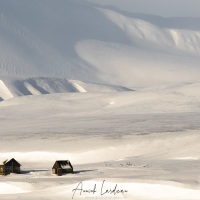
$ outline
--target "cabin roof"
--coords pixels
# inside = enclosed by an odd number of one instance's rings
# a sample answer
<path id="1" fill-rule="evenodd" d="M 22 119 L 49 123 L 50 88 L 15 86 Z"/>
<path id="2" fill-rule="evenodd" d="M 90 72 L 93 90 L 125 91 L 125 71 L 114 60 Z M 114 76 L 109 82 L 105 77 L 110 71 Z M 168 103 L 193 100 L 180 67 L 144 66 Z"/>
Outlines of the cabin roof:
<path id="1" fill-rule="evenodd" d="M 58 166 L 56 167 L 64 169 L 71 167 L 69 168 L 73 168 L 69 160 L 57 160 L 54 165 L 54 167 Z"/>
<path id="2" fill-rule="evenodd" d="M 4 166 L 5 164 L 5 166 L 14 164 L 15 165 L 20 166 L 22 165 L 13 158 L 9 160 L 5 160 L 3 163 Z"/>

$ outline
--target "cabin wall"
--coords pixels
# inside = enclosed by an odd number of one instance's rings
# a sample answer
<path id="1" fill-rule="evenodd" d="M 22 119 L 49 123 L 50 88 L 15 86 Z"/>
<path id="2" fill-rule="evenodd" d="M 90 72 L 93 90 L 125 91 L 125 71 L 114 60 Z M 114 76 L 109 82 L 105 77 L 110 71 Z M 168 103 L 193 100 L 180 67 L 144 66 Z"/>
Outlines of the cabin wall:
<path id="1" fill-rule="evenodd" d="M 58 168 L 57 170 L 57 174 L 58 176 L 62 176 L 63 172 L 61 168 Z"/>
<path id="2" fill-rule="evenodd" d="M 73 169 L 69 168 L 69 169 L 55 168 L 57 169 L 53 168 L 52 167 L 52 172 L 53 174 L 57 174 L 57 175 L 62 173 L 63 174 L 69 173 L 73 173 Z"/>
<path id="3" fill-rule="evenodd" d="M 0 175 L 4 175 L 4 166 L 0 166 Z"/>
<path id="4" fill-rule="evenodd" d="M 62 173 L 73 173 L 73 169 L 69 168 L 70 169 L 62 169 Z"/>
<path id="5" fill-rule="evenodd" d="M 52 172 L 53 174 L 57 174 L 57 170 L 54 168 L 52 168 Z"/>
<path id="6" fill-rule="evenodd" d="M 16 166 L 13 167 L 9 166 L 0 166 L 0 174 L 3 175 L 7 175 L 11 173 L 20 173 L 21 171 L 20 172 L 20 167 Z"/>
<path id="7" fill-rule="evenodd" d="M 14 166 L 13 171 L 13 173 L 20 173 L 21 172 L 20 167 L 16 166 Z"/>

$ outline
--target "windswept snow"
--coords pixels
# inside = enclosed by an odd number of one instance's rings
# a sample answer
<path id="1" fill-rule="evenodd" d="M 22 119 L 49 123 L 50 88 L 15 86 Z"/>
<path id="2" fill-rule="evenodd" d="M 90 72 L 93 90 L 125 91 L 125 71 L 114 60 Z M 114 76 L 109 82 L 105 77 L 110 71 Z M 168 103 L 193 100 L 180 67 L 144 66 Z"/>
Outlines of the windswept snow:
<path id="1" fill-rule="evenodd" d="M 137 13 L 144 13 L 153 15 L 157 15 L 165 17 L 184 17 L 182 16 L 189 17 L 200 17 L 199 11 L 198 8 L 200 6 L 200 2 L 196 0 L 170 0 L 166 1 L 154 0 L 126 0 L 120 1 L 122 0 L 88 0 L 88 1 L 97 3 L 99 5 L 109 6 L 116 7 L 116 8 L 121 9 L 125 11 Z"/>
<path id="2" fill-rule="evenodd" d="M 72 82 L 72 85 L 75 89 L 76 87 L 76 90 L 82 93 L 84 92 L 88 92 L 86 90 L 77 83 L 76 82 Z"/>
<path id="3" fill-rule="evenodd" d="M 84 0 L 77 0 L 59 1 L 59 4 L 54 0 L 34 1 L 28 2 L 24 0 L 18 0 L 16 3 L 11 0 L 2 0 L 0 3 L 0 25 L 1 29 L 0 36 L 1 49 L 0 62 L 0 72 L 1 76 L 28 77 L 50 77 L 103 84 L 109 84 L 120 85 L 133 88 L 139 86 L 154 86 L 158 84 L 177 84 L 183 82 L 198 82 L 199 78 L 200 46 L 199 18 L 163 18 L 158 16 L 132 13 L 121 10 L 114 7 L 104 6 Z M 32 92 L 38 94 L 33 88 L 29 88 Z M 9 11 L 14 9 L 14 13 Z"/>
<path id="4" fill-rule="evenodd" d="M 199 134 L 200 126 L 200 18 L 193 18 L 197 14 L 177 17 L 191 6 L 180 10 L 187 1 L 176 0 L 172 3 L 182 1 L 181 5 L 173 6 L 172 11 L 159 16 L 154 15 L 164 10 L 159 8 L 153 3 L 158 0 L 147 1 L 115 0 L 1 0 L 0 5 L 0 159 L 0 166 L 5 159 L 14 157 L 22 166 L 22 173 L 5 176 L 0 176 L 0 199 L 40 200 L 71 199 L 116 199 L 139 200 L 199 200 L 200 192 L 200 178 L 199 174 L 200 162 Z M 74 174 L 68 174 L 60 177 L 52 174 L 51 169 L 55 161 L 62 159 L 69 159 L 74 167 Z M 73 191 L 79 184 L 83 185 L 84 192 L 77 191 L 73 197 Z M 142 14 L 137 11 L 157 9 L 154 13 Z M 199 8 L 198 4 L 191 0 L 189 5 Z M 169 3 L 159 1 L 158 5 L 169 6 Z M 179 8 L 176 17 L 169 15 Z M 112 191 L 119 188 L 118 194 Z M 102 195 L 102 189 L 107 192 Z M 152 8 L 145 6 L 152 4 Z M 143 9 L 138 8 L 143 4 Z"/>
<path id="5" fill-rule="evenodd" d="M 4 100 L 19 96 L 34 95 L 50 94 L 55 93 L 70 93 L 75 92 L 79 93 L 86 92 L 91 92 L 95 93 L 100 92 L 108 92 L 129 91 L 133 91 L 132 89 L 124 87 L 112 85 L 106 85 L 90 83 L 85 83 L 81 81 L 74 80 L 70 80 L 54 78 L 43 78 L 45 77 L 37 78 L 29 78 L 25 79 L 5 77 L 2 77 L 2 80 L 0 80 L 0 100 Z"/>
<path id="6" fill-rule="evenodd" d="M 26 193 L 31 191 L 31 185 L 27 183 L 22 183 L 16 182 L 18 183 L 13 182 L 9 182 L 3 183 L 5 182 L 0 182 L 0 195 L 5 194 L 13 194 Z"/>
<path id="7" fill-rule="evenodd" d="M 0 98 L 3 99 L 8 99 L 13 97 L 12 93 L 11 93 L 4 83 L 4 82 L 0 80 Z"/>

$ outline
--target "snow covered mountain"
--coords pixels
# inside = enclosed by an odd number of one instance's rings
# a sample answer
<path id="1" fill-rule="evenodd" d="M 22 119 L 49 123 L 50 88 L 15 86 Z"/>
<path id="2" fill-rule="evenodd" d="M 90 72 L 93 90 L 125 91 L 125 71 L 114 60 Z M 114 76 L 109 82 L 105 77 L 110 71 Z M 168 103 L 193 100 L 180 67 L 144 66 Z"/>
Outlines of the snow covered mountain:
<path id="1" fill-rule="evenodd" d="M 195 0 L 45 0 L 0 0 L 0 165 L 9 158 L 15 158 L 21 165 L 21 174 L 11 174 L 7 176 L 0 176 L 0 199 L 42 200 L 69 199 L 104 199 L 179 200 L 199 200 L 200 194 L 200 179 L 199 175 L 200 158 L 199 137 L 200 123 L 200 18 L 195 18 L 199 12 L 200 1 Z M 52 174 L 52 167 L 56 160 L 66 160 L 70 160 L 74 168 L 74 174 L 68 174 L 61 177 Z M 73 198 L 73 191 L 78 187 L 83 187 L 83 192 L 79 189 Z M 189 12 L 183 15 L 187 10 L 191 10 L 195 13 Z M 127 190 L 127 193 L 115 192 L 120 191 Z M 102 189 L 107 193 L 102 195 Z M 156 16 L 163 12 L 163 16 Z"/>
<path id="2" fill-rule="evenodd" d="M 49 77 L 52 83 L 51 77 L 61 79 L 79 80 L 85 82 L 120 85 L 131 88 L 145 86 L 145 87 L 159 85 L 175 84 L 185 82 L 189 82 L 194 83 L 199 82 L 200 62 L 200 18 L 163 18 L 158 16 L 132 13 L 121 10 L 113 6 L 100 5 L 91 1 L 84 0 L 40 0 L 32 1 L 20 0 L 16 1 L 8 0 L 1 0 L 0 6 L 0 76 L 12 77 L 22 79 L 44 77 Z M 6 95 L 11 96 L 3 86 L 7 84 L 1 82 L 0 93 L 7 93 Z"/>
<path id="3" fill-rule="evenodd" d="M 46 78 L 42 77 L 38 78 L 31 78 L 25 79 L 13 78 L 3 77 L 3 78 L 0 82 L 0 101 L 8 99 L 19 96 L 34 95 L 48 94 L 57 93 L 68 93 L 75 92 L 79 93 L 88 92 L 107 92 L 128 91 L 132 91 L 132 89 L 120 86 L 107 85 L 87 83 L 81 81 L 52 78 Z"/>

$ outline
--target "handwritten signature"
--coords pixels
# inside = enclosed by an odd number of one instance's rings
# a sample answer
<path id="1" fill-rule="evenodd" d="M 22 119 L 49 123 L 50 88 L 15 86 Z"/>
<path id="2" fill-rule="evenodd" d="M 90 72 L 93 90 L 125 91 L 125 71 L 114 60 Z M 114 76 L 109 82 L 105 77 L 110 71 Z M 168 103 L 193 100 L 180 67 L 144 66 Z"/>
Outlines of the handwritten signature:
<path id="1" fill-rule="evenodd" d="M 77 186 L 71 191 L 73 192 L 72 199 L 74 199 L 75 195 L 78 194 L 81 196 L 84 193 L 88 193 L 93 195 L 94 194 L 98 194 L 102 196 L 107 195 L 105 194 L 110 195 L 114 195 L 128 193 L 128 190 L 124 189 L 120 189 L 118 188 L 118 184 L 114 184 L 116 185 L 112 188 L 107 188 L 105 185 L 105 181 L 104 179 L 100 187 L 101 188 L 97 188 L 97 184 L 93 184 L 95 185 L 89 189 L 85 189 L 84 186 L 83 182 L 79 182 Z"/>

